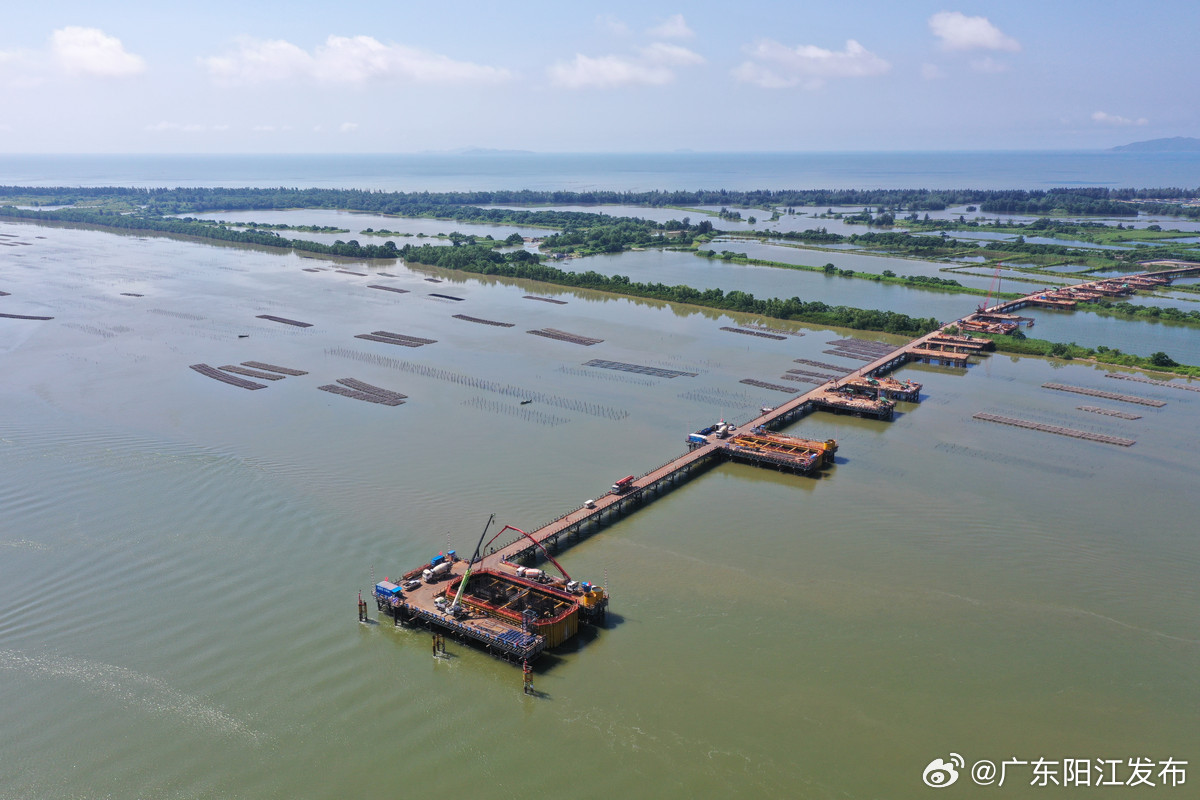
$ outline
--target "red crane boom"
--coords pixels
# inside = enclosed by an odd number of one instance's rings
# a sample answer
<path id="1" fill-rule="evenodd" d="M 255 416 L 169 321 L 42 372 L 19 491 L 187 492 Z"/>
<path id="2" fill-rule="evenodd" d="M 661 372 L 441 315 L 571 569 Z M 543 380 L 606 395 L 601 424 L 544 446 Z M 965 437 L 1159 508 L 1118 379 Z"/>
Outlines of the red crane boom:
<path id="1" fill-rule="evenodd" d="M 489 545 L 505 531 L 511 529 L 523 535 L 537 546 L 545 556 L 569 582 L 571 580 L 570 576 L 560 564 L 550 554 L 542 544 L 535 539 L 528 533 L 514 526 L 509 525 L 505 525 L 485 546 Z"/>

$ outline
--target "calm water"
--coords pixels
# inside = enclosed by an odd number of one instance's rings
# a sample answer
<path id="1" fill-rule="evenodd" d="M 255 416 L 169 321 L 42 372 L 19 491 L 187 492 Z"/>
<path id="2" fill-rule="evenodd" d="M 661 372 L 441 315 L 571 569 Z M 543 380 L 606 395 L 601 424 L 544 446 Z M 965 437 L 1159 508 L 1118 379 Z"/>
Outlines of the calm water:
<path id="1" fill-rule="evenodd" d="M 640 282 L 685 285 L 700 289 L 742 290 L 761 298 L 789 298 L 795 296 L 807 301 L 819 300 L 834 305 L 846 305 L 863 308 L 889 309 L 921 318 L 955 319 L 971 311 L 981 298 L 927 291 L 901 286 L 827 275 L 823 273 L 761 266 L 735 264 L 696 256 L 692 252 L 652 250 L 613 256 L 605 255 L 566 260 L 559 265 L 562 269 L 578 272 L 595 271 L 606 275 L 621 274 Z M 814 253 L 809 251 L 805 254 L 820 261 L 840 261 L 848 257 L 841 253 Z M 899 259 L 880 259 L 879 270 Z M 732 249 L 743 252 L 741 242 L 728 245 Z M 767 248 L 801 253 L 806 252 L 787 248 Z"/>
<path id="2" fill-rule="evenodd" d="M 422 233 L 427 237 L 457 232 L 482 238 L 489 235 L 501 239 L 516 231 L 524 236 L 541 237 L 551 232 L 547 229 L 508 225 L 477 224 L 447 220 L 404 218 L 322 209 L 299 210 L 209 212 L 189 215 L 198 218 L 221 220 L 234 224 L 241 222 L 253 222 L 275 224 L 310 225 L 342 229 L 349 233 L 315 233 L 303 231 L 278 231 L 281 237 L 316 241 L 331 244 L 337 240 L 348 241 L 355 238 L 362 244 L 378 244 L 391 239 L 400 247 L 407 243 L 414 245 L 448 243 L 444 240 L 429 241 L 416 236 Z M 367 228 L 397 232 L 398 236 L 374 236 L 360 233 Z"/>
<path id="3" fill-rule="evenodd" d="M 964 371 L 911 366 L 900 373 L 925 383 L 924 399 L 885 424 L 816 414 L 793 426 L 797 434 L 840 440 L 838 464 L 821 479 L 801 479 L 741 466 L 721 466 L 564 553 L 572 576 L 609 583 L 615 612 L 610 627 L 539 664 L 536 699 L 521 695 L 519 671 L 452 642 L 448 661 L 431 659 L 427 634 L 354 623 L 356 592 L 449 546 L 468 551 L 489 514 L 527 530 L 601 492 L 616 476 L 648 470 L 680 452 L 685 432 L 722 417 L 740 420 L 784 395 L 739 384 L 747 376 L 775 382 L 799 358 L 859 365 L 821 352 L 849 332 L 795 327 L 803 336 L 774 341 L 719 331 L 747 319 L 528 284 L 470 279 L 388 264 L 339 274 L 324 260 L 154 238 L 5 224 L 0 266 L 4 312 L 55 316 L 48 322 L 0 319 L 0 455 L 0 731 L 0 798 L 327 798 L 437 791 L 599 797 L 925 798 L 921 772 L 932 759 L 1184 758 L 1199 763 L 1200 615 L 1194 455 L 1200 444 L 1200 393 L 1111 380 L 1090 366 L 993 356 Z M 259 360 L 309 371 L 251 393 L 198 376 L 187 366 Z M 1196 340 L 1196 331 L 1112 320 L 1103 343 L 1172 353 Z M 978 410 L 1135 438 L 1129 450 L 979 422 Z M 316 386 L 349 376 L 409 394 L 408 404 L 390 409 L 318 392 Z M 1047 380 L 1166 400 L 1158 410 L 1043 390 Z M 812 299 L 858 298 L 884 286 L 798 274 Z M 582 367 L 592 357 L 699 372 L 671 380 Z M 1084 342 L 1092 315 L 1040 317 L 1035 332 Z M 638 253 L 616 270 L 705 268 L 693 255 Z M 416 350 L 352 338 L 380 327 L 438 340 Z M 551 326 L 605 340 L 585 348 L 524 333 Z M 1119 406 L 1144 418 L 1130 421 L 1078 411 L 1077 405 Z M 255 318 L 264 312 L 314 323 L 303 330 Z M 456 312 L 516 324 L 506 329 L 459 321 Z M 407 295 L 366 289 L 367 282 L 407 288 Z M 523 299 L 530 293 L 569 301 L 561 306 Z M 1092 788 L 1088 795 L 1125 797 L 1129 790 Z M 1026 796 L 1021 782 L 995 795 Z M 475 389 L 454 376 L 493 382 Z M 522 392 L 547 397 L 521 407 Z"/>
<path id="4" fill-rule="evenodd" d="M 516 792 L 529 778 L 510 769 L 534 745 L 546 758 L 573 762 L 571 782 L 589 791 L 644 796 L 760 795 L 917 796 L 922 765 L 945 749 L 995 757 L 1033 752 L 1184 753 L 1195 747 L 1193 674 L 1200 631 L 1193 578 L 1200 554 L 1190 530 L 1189 456 L 1196 443 L 1193 393 L 1122 384 L 1170 403 L 1132 423 L 1075 412 L 1076 400 L 1037 388 L 1047 379 L 1109 387 L 1096 370 L 993 357 L 963 375 L 913 367 L 905 373 L 927 383 L 928 400 L 888 425 L 811 416 L 797 430 L 842 441 L 841 463 L 823 480 L 800 480 L 742 467 L 722 467 L 569 552 L 569 570 L 611 583 L 618 620 L 585 647 L 553 658 L 537 677 L 543 700 L 521 697 L 515 670 L 453 644 L 454 660 L 431 662 L 423 635 L 352 622 L 352 595 L 377 575 L 404 569 L 449 544 L 465 550 L 488 512 L 527 528 L 602 490 L 615 474 L 650 468 L 679 450 L 682 433 L 720 415 L 736 418 L 777 397 L 736 383 L 742 377 L 773 378 L 800 356 L 823 361 L 828 331 L 780 342 L 720 333 L 720 314 L 679 314 L 657 305 L 566 294 L 567 307 L 522 300 L 530 287 L 462 280 L 434 285 L 400 267 L 386 268 L 410 295 L 368 291 L 357 276 L 299 271 L 312 261 L 242 250 L 85 232 L 4 226 L 28 243 L 6 264 L 6 309 L 55 315 L 50 323 L 6 321 L 4 556 L 0 660 L 12 698 L 3 709 L 10 796 L 345 796 L 401 785 L 417 770 L 441 771 L 450 791 L 482 779 Z M 513 399 L 346 356 L 374 353 L 602 405 L 622 419 L 580 414 L 561 405 L 518 407 Z M 1131 452 L 971 422 L 980 409 L 1138 437 Z M 311 371 L 251 394 L 195 376 L 185 365 L 261 359 Z M 348 375 L 409 393 L 411 402 L 388 410 L 316 392 L 315 385 Z M 702 374 L 670 381 L 590 372 L 579 363 L 594 356 L 676 366 Z M 398 353 L 351 338 L 353 333 L 384 326 L 439 339 L 438 345 Z M 545 324 L 607 339 L 587 350 L 522 333 Z M 466 311 L 520 324 L 497 330 L 449 318 Z M 253 319 L 270 312 L 315 323 L 302 331 Z M 467 298 L 456 305 L 427 296 L 436 289 Z"/>

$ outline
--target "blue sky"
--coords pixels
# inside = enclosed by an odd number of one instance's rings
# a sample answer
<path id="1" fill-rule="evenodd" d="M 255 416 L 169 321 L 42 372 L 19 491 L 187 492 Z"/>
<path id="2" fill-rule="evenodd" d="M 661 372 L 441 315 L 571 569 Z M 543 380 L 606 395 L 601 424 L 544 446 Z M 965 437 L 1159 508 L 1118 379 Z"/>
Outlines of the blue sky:
<path id="1" fill-rule="evenodd" d="M 1200 82 L 1194 78 L 1200 3 L 1168 0 L 1135 7 L 1093 2 L 926 3 L 922 2 L 612 2 L 601 5 L 565 2 L 272 2 L 219 0 L 198 4 L 56 0 L 7 8 L 0 34 L 0 153 L 266 153 L 415 152 L 475 147 L 559 152 L 957 150 L 1090 149 L 1167 136 L 1200 136 Z"/>

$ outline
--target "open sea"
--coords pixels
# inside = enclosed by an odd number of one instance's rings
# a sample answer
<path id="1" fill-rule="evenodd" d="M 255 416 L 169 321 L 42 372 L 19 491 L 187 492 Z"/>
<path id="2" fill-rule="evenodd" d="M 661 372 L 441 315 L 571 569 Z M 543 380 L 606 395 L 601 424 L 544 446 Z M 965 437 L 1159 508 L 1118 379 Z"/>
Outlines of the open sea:
<path id="1" fill-rule="evenodd" d="M 1110 379 L 1093 365 L 991 354 L 962 370 L 910 364 L 897 373 L 925 384 L 920 403 L 901 404 L 892 423 L 814 413 L 788 431 L 840 443 L 836 466 L 811 479 L 739 465 L 719 466 L 561 553 L 570 575 L 609 586 L 610 622 L 538 661 L 534 697 L 522 694 L 520 670 L 450 640 L 448 659 L 432 657 L 429 633 L 356 622 L 356 595 L 450 547 L 467 554 L 489 517 L 528 530 L 683 452 L 686 433 L 721 419 L 743 421 L 786 395 L 739 382 L 749 377 L 777 384 L 798 359 L 861 365 L 824 351 L 844 336 L 899 342 L 895 337 L 772 322 L 794 333 L 779 341 L 720 330 L 756 320 L 738 315 L 404 265 L 345 263 L 238 246 L 0 222 L 0 312 L 53 320 L 0 319 L 0 800 L 347 798 L 433 793 L 479 797 L 904 799 L 929 797 L 931 774 L 957 775 L 946 797 L 1194 797 L 1200 769 L 1200 498 L 1196 491 L 1200 395 L 1187 380 L 1158 385 Z M 0 184 L 321 186 L 411 190 L 894 187 L 1200 186 L 1196 155 L 1022 154 L 298 157 L 0 157 Z M 640 252 L 581 267 L 872 307 L 885 304 L 949 320 L 977 299 Z M 1097 338 L 1126 349 L 1200 353 L 1197 330 L 1079 315 L 1045 315 L 1058 340 Z M 218 383 L 187 368 L 255 360 L 306 371 L 253 392 Z M 977 421 L 981 411 L 1137 440 L 1126 448 Z M 317 390 L 347 376 L 409 395 L 405 405 L 386 408 Z M 596 358 L 696 373 L 668 379 L 585 366 Z M 1153 407 L 1051 391 L 1048 381 L 1161 401 Z M 437 340 L 413 349 L 354 338 L 381 329 Z M 591 348 L 526 334 L 546 326 L 602 340 Z M 328 225 L 331 212 L 296 211 L 285 218 Z M 347 228 L 378 226 L 379 218 L 340 215 Z M 1152 788 L 1127 786 L 1150 762 Z M 513 323 L 511 329 L 470 323 L 455 314 Z M 301 329 L 259 318 L 266 314 L 312 323 Z M 1086 411 L 1081 405 L 1121 411 L 1135 420 Z"/>
<path id="2" fill-rule="evenodd" d="M 586 191 L 627 191 L 733 189 L 737 190 L 918 188 L 1047 189 L 1058 187 L 1102 187 L 1117 188 L 1200 187 L 1200 153 L 1135 153 L 1100 151 L 1014 151 L 1010 152 L 785 153 L 687 153 L 609 154 L 532 153 L 311 155 L 0 155 L 0 184 L 38 186 L 217 186 L 350 188 L 395 191 L 461 191 L 511 189 Z"/>

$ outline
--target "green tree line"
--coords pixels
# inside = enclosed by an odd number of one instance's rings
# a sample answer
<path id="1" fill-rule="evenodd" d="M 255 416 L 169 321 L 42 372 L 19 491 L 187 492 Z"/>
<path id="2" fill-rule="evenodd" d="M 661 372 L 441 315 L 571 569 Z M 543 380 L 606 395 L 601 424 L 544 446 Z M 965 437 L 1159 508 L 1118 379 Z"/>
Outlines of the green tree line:
<path id="1" fill-rule="evenodd" d="M 724 310 L 749 313 L 779 319 L 915 336 L 937 329 L 939 323 L 935 318 L 922 319 L 895 312 L 831 305 L 818 301 L 803 301 L 797 297 L 760 299 L 739 290 L 726 292 L 718 288 L 701 290 L 689 286 L 634 282 L 624 275 L 606 276 L 594 271 L 568 272 L 540 262 L 528 251 L 501 254 L 487 248 L 468 246 L 456 248 L 405 245 L 398 253 L 406 261 L 479 274 L 534 280 L 561 285 L 672 302 L 686 303 Z"/>
<path id="2" fill-rule="evenodd" d="M 701 205 L 765 208 L 806 206 L 883 207 L 913 211 L 937 211 L 953 205 L 975 204 L 988 213 L 1113 215 L 1134 216 L 1140 210 L 1189 216 L 1200 211 L 1173 201 L 1200 198 L 1200 189 L 1169 187 L 1146 189 L 1113 189 L 1094 187 L 1070 187 L 1045 190 L 913 189 L 770 190 L 616 191 L 501 190 L 470 192 L 391 192 L 376 190 L 313 188 L 143 187 L 36 187 L 0 186 L 0 197 L 55 205 L 117 201 L 158 213 L 171 214 L 206 211 L 281 208 L 331 208 L 413 216 L 424 215 L 432 207 L 477 207 L 496 205 L 542 205 L 613 204 L 658 207 L 683 207 Z M 474 213 L 503 214 L 504 209 L 480 209 Z"/>

